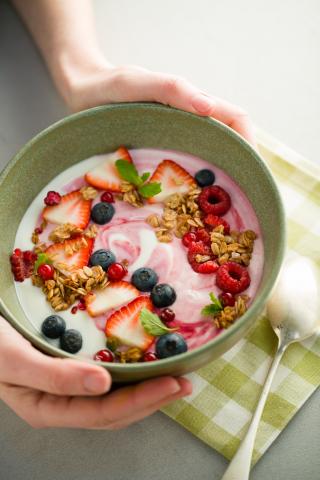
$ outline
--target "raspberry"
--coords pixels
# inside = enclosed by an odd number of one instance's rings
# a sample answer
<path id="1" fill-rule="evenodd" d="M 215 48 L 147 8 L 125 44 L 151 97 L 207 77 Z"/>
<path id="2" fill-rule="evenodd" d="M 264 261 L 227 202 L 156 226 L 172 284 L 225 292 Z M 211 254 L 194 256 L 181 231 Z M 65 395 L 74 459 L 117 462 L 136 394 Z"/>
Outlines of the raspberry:
<path id="1" fill-rule="evenodd" d="M 14 277 L 14 280 L 19 282 L 23 282 L 25 278 L 25 271 L 24 266 L 23 257 L 18 255 L 12 254 L 10 258 L 11 265 L 11 269 L 13 273 Z"/>
<path id="2" fill-rule="evenodd" d="M 155 353 L 151 352 L 146 352 L 143 357 L 143 361 L 146 362 L 148 362 L 158 360 L 158 358 Z"/>
<path id="3" fill-rule="evenodd" d="M 248 288 L 250 284 L 250 277 L 248 272 L 246 268 L 237 263 L 233 262 L 227 262 L 222 265 L 219 268 L 216 275 L 216 283 L 219 288 L 225 292 L 228 292 L 234 294 L 240 293 Z"/>
<path id="4" fill-rule="evenodd" d="M 37 271 L 38 275 L 44 280 L 46 281 L 47 280 L 53 279 L 54 275 L 54 269 L 52 265 L 46 264 L 42 264 L 38 267 Z"/>
<path id="5" fill-rule="evenodd" d="M 214 215 L 224 215 L 229 209 L 231 205 L 231 200 L 229 195 L 222 187 L 216 186 L 210 186 L 203 188 L 203 189 L 198 198 L 198 202 L 200 209 L 204 212 L 208 214 L 210 213 Z"/>
<path id="6" fill-rule="evenodd" d="M 37 254 L 30 250 L 28 250 L 23 252 L 23 260 L 30 263 L 35 262 L 37 258 Z"/>
<path id="7" fill-rule="evenodd" d="M 187 233 L 183 235 L 182 240 L 183 245 L 187 247 L 191 244 L 189 243 L 196 241 L 196 234 L 192 232 L 187 232 Z"/>
<path id="8" fill-rule="evenodd" d="M 196 240 L 197 242 L 201 241 L 202 242 L 205 244 L 209 245 L 211 244 L 211 240 L 210 235 L 204 228 L 198 228 L 195 230 Z"/>
<path id="9" fill-rule="evenodd" d="M 82 311 L 86 310 L 86 306 L 85 303 L 83 303 L 80 301 L 77 306 L 79 310 L 83 310 Z"/>
<path id="10" fill-rule="evenodd" d="M 192 255 L 193 254 L 212 255 L 212 253 L 211 248 L 207 245 L 200 241 L 198 242 L 192 242 L 189 246 L 189 248 L 188 257 Z"/>
<path id="11" fill-rule="evenodd" d="M 101 195 L 100 200 L 101 198 L 101 202 L 112 203 L 114 203 L 114 198 L 111 192 L 106 191 Z"/>
<path id="12" fill-rule="evenodd" d="M 42 233 L 43 231 L 44 230 L 40 227 L 36 227 L 34 231 L 36 235 L 37 233 L 38 235 Z"/>
<path id="13" fill-rule="evenodd" d="M 107 275 L 110 281 L 118 281 L 122 279 L 127 273 L 127 269 L 120 263 L 114 263 L 110 265 L 107 271 Z"/>
<path id="14" fill-rule="evenodd" d="M 230 226 L 228 222 L 224 219 L 216 215 L 210 214 L 208 214 L 204 219 L 204 223 L 209 226 L 214 228 L 220 225 L 223 225 L 224 229 L 224 234 L 228 235 L 230 232 Z"/>
<path id="15" fill-rule="evenodd" d="M 73 314 L 77 314 L 76 313 L 78 309 L 78 307 L 77 306 L 73 306 L 71 310 L 72 315 Z"/>
<path id="16" fill-rule="evenodd" d="M 44 202 L 47 206 L 51 206 L 59 204 L 61 200 L 61 195 L 57 192 L 53 191 L 49 191 L 46 196 L 44 200 Z"/>
<path id="17" fill-rule="evenodd" d="M 207 262 L 201 263 L 194 262 L 192 265 L 193 270 L 197 272 L 197 273 L 206 274 L 210 274 L 214 273 L 218 270 L 219 266 L 214 260 L 208 260 Z"/>
<path id="18" fill-rule="evenodd" d="M 209 246 L 204 244 L 203 242 L 192 242 L 189 248 L 188 256 L 188 260 L 193 270 L 199 273 L 206 274 L 210 274 L 216 272 L 219 266 L 212 258 L 212 252 Z M 201 263 L 196 261 L 197 255 L 205 255 L 211 257 L 206 261 Z"/>
<path id="19" fill-rule="evenodd" d="M 19 249 L 15 249 L 10 257 L 11 269 L 13 273 L 15 281 L 23 282 L 25 278 L 29 278 L 33 273 L 34 263 L 37 257 L 35 253 L 29 250 L 23 252 Z"/>
<path id="20" fill-rule="evenodd" d="M 235 298 L 231 293 L 227 292 L 224 292 L 219 295 L 219 299 L 224 307 L 229 306 L 234 306 L 235 304 L 236 299 Z"/>

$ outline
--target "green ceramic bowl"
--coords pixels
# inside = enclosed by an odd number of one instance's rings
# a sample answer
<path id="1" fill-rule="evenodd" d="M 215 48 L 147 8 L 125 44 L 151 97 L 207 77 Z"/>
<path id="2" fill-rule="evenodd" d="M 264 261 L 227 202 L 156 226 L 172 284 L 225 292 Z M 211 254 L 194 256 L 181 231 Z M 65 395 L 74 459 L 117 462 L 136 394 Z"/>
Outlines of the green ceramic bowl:
<path id="1" fill-rule="evenodd" d="M 130 103 L 98 107 L 70 116 L 48 128 L 33 139 L 12 159 L 0 176 L 0 216 L 1 250 L 0 305 L 2 312 L 12 325 L 38 348 L 52 356 L 73 357 L 47 343 L 29 322 L 18 302 L 9 263 L 9 254 L 12 250 L 17 228 L 25 211 L 38 192 L 53 178 L 66 168 L 92 155 L 114 150 L 120 145 L 125 145 L 129 148 L 151 147 L 177 150 L 196 155 L 220 167 L 236 180 L 253 205 L 261 225 L 265 251 L 265 262 L 262 280 L 255 299 L 250 308 L 235 324 L 211 341 L 197 349 L 177 356 L 155 362 L 131 364 L 106 364 L 115 381 L 130 382 L 167 374 L 180 375 L 197 369 L 227 351 L 248 331 L 261 311 L 276 280 L 283 258 L 285 238 L 284 213 L 277 187 L 266 165 L 249 144 L 233 131 L 219 122 L 156 104 L 134 104 Z"/>

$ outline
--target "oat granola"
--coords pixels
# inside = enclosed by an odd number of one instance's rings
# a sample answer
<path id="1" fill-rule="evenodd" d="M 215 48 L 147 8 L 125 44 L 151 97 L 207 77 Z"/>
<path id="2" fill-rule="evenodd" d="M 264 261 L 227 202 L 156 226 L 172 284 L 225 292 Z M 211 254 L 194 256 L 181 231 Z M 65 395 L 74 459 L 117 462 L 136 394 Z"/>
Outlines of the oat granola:
<path id="1" fill-rule="evenodd" d="M 88 267 L 86 266 L 73 272 L 68 272 L 68 266 L 58 263 L 55 269 L 54 278 L 50 280 L 43 281 L 39 275 L 35 274 L 32 275 L 32 281 L 34 286 L 41 287 L 45 295 L 47 300 L 55 311 L 65 310 L 74 304 L 76 300 L 98 288 L 105 288 L 108 284 L 108 279 L 106 274 L 100 266 Z"/>
<path id="2" fill-rule="evenodd" d="M 246 295 L 239 295 L 236 299 L 234 306 L 228 306 L 224 307 L 222 311 L 215 315 L 213 321 L 216 326 L 221 329 L 225 329 L 234 323 L 236 319 L 243 315 L 247 309 L 247 304 L 250 298 Z"/>

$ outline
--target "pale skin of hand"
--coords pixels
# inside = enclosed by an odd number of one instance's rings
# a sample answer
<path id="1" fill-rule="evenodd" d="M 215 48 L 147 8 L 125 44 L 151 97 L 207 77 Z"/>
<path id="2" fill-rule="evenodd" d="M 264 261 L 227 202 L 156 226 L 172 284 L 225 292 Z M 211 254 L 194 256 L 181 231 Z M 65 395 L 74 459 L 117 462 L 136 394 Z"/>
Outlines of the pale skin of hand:
<path id="1" fill-rule="evenodd" d="M 128 65 L 115 67 L 106 60 L 98 45 L 94 24 L 91 2 L 87 0 L 34 0 L 30 3 L 23 0 L 13 0 L 12 2 L 25 22 L 45 60 L 57 88 L 70 110 L 77 111 L 107 103 L 142 101 L 153 101 L 165 104 L 200 115 L 213 117 L 228 125 L 253 144 L 255 144 L 251 122 L 246 112 L 239 107 L 219 98 L 211 96 L 201 91 L 186 80 L 176 76 L 147 70 L 140 67 Z M 22 418 L 34 428 L 53 427 L 66 427 L 100 429 L 113 429 L 122 428 L 147 416 L 173 401 L 191 393 L 192 386 L 188 379 L 165 377 L 149 380 L 134 386 L 125 387 L 109 393 L 112 381 L 109 373 L 101 367 L 76 360 L 51 358 L 38 351 L 0 316 L 0 398 Z"/>
<path id="2" fill-rule="evenodd" d="M 23 419 L 34 428 L 55 427 L 64 427 L 114 430 L 125 427 L 148 416 L 169 403 L 191 393 L 192 387 L 189 381 L 183 378 L 163 377 L 146 381 L 133 386 L 123 387 L 108 394 L 112 383 L 110 374 L 103 368 L 96 365 L 75 360 L 52 358 L 36 350 L 31 344 L 9 325 L 7 321 L 0 317 L 0 398 Z"/>

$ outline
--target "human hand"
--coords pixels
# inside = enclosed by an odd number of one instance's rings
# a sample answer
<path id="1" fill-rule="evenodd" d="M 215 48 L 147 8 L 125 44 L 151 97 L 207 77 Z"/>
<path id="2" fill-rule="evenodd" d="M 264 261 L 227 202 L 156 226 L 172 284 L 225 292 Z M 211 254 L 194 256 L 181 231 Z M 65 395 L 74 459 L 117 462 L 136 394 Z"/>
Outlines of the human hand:
<path id="1" fill-rule="evenodd" d="M 78 111 L 103 104 L 121 102 L 152 101 L 168 105 L 203 116 L 210 116 L 222 122 L 232 128 L 254 145 L 255 145 L 252 123 L 247 113 L 239 107 L 217 97 L 209 96 L 184 79 L 177 76 L 150 71 L 140 67 L 128 65 L 129 66 L 114 67 L 106 65 L 100 66 L 98 68 L 84 69 L 80 66 L 70 68 L 66 68 L 66 72 L 64 85 L 60 90 L 71 110 Z"/>
<path id="2" fill-rule="evenodd" d="M 149 380 L 133 386 L 124 387 L 109 393 L 111 382 L 110 374 L 102 367 L 76 360 L 53 358 L 45 355 L 37 350 L 0 316 L 0 398 L 23 419 L 34 428 L 55 427 L 67 427 L 97 429 L 119 429 L 150 415 L 169 403 L 191 393 L 192 388 L 188 379 L 165 377 Z"/>

